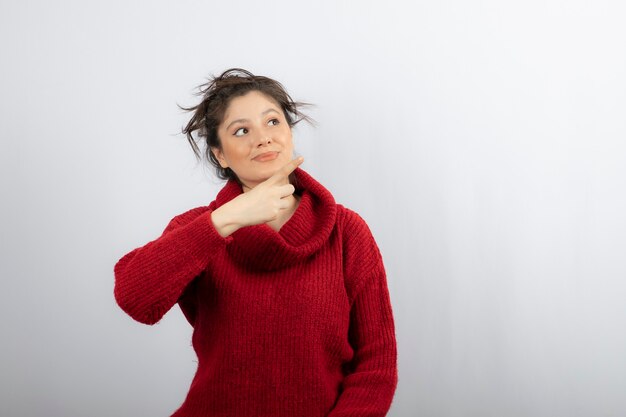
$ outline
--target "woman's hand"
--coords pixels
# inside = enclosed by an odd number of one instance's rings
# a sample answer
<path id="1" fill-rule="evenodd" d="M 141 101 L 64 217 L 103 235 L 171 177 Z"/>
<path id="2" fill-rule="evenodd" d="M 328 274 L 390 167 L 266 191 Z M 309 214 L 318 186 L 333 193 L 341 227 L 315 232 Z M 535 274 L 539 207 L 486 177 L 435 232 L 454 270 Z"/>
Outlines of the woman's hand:
<path id="1" fill-rule="evenodd" d="M 267 223 L 279 218 L 282 211 L 289 208 L 293 203 L 292 196 L 295 190 L 294 186 L 289 183 L 289 175 L 303 162 L 303 158 L 299 157 L 291 161 L 272 176 L 249 191 L 242 194 L 212 212 L 212 221 L 219 234 L 223 237 L 227 237 L 240 228 L 253 225 Z"/>

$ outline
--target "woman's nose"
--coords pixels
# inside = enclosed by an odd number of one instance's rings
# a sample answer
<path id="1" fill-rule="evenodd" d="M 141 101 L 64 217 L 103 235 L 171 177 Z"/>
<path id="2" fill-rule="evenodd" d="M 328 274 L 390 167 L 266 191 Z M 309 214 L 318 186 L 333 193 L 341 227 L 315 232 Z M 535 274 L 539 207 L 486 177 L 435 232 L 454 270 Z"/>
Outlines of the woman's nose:
<path id="1" fill-rule="evenodd" d="M 264 135 L 260 135 L 258 139 L 257 140 L 257 147 L 264 146 L 270 144 L 272 141 L 270 137 L 271 136 Z"/>

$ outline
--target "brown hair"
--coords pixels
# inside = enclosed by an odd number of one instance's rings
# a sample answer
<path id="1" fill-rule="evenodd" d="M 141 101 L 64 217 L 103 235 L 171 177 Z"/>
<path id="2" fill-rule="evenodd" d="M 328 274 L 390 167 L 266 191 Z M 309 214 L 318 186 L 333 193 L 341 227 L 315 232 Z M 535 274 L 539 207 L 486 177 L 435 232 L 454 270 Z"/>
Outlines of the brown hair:
<path id="1" fill-rule="evenodd" d="M 179 106 L 182 110 L 193 112 L 192 117 L 182 131 L 186 136 L 197 159 L 201 160 L 202 154 L 196 142 L 203 140 L 194 138 L 194 131 L 199 138 L 203 138 L 206 146 L 205 155 L 208 161 L 216 170 L 217 176 L 222 179 L 237 179 L 236 174 L 229 168 L 222 168 L 210 148 L 221 148 L 221 143 L 217 131 L 227 108 L 233 98 L 242 96 L 251 91 L 258 91 L 272 98 L 279 104 L 290 127 L 304 120 L 312 124 L 315 123 L 311 118 L 300 112 L 299 107 L 311 105 L 307 103 L 294 101 L 279 82 L 264 76 L 257 76 L 244 69 L 232 68 L 225 71 L 217 77 L 213 76 L 205 83 L 199 86 L 196 95 L 202 97 L 201 102 L 195 106 L 187 108 Z"/>

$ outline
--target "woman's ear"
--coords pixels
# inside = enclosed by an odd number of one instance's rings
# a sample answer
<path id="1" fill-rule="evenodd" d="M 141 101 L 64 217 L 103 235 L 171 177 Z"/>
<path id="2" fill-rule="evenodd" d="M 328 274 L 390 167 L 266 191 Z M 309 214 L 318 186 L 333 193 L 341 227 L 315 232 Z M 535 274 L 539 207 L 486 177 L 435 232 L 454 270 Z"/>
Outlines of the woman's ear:
<path id="1" fill-rule="evenodd" d="M 222 168 L 228 168 L 228 164 L 225 158 L 224 158 L 222 150 L 216 147 L 211 147 L 211 151 L 219 163 Z"/>

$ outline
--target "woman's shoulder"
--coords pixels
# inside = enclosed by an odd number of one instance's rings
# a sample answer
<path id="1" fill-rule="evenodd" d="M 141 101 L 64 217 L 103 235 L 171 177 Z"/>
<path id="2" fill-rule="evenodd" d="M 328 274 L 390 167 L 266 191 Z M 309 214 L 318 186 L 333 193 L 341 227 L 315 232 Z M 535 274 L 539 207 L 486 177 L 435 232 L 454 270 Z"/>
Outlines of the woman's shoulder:
<path id="1" fill-rule="evenodd" d="M 337 204 L 337 222 L 345 233 L 358 238 L 371 237 L 371 232 L 366 222 L 360 214 L 355 211 L 340 204 Z"/>
<path id="2" fill-rule="evenodd" d="M 171 219 L 164 231 L 165 233 L 178 227 L 180 227 L 190 223 L 198 217 L 205 213 L 213 210 L 214 203 L 210 203 L 212 204 L 208 206 L 201 206 L 186 210 L 186 211 L 176 215 Z"/>
<path id="3" fill-rule="evenodd" d="M 198 216 L 212 209 L 211 206 L 200 206 L 198 207 L 192 208 L 185 211 L 173 217 L 172 220 L 183 220 L 190 219 L 192 220 Z"/>
<path id="4" fill-rule="evenodd" d="M 380 273 L 384 273 L 384 267 L 380 251 L 371 231 L 368 225 L 362 216 L 355 211 L 338 204 L 337 207 L 337 225 L 341 235 L 342 243 L 343 260 L 346 288 L 352 301 L 364 283 L 372 276 Z"/>
<path id="5" fill-rule="evenodd" d="M 362 216 L 355 211 L 337 203 L 337 222 L 338 230 L 341 234 L 344 247 L 348 252 L 361 253 L 368 253 L 373 257 L 377 259 L 380 255 L 376 241 L 370 228 Z"/>

